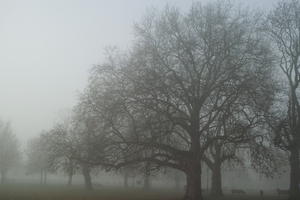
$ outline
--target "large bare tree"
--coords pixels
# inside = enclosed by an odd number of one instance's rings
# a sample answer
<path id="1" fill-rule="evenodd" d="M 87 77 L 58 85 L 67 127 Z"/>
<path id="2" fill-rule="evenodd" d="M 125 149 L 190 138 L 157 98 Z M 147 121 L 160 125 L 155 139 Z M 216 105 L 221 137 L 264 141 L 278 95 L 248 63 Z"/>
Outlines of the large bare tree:
<path id="1" fill-rule="evenodd" d="M 138 161 L 150 162 L 158 166 L 163 166 L 178 169 L 186 174 L 187 182 L 186 199 L 195 200 L 202 200 L 201 185 L 201 162 L 206 151 L 216 140 L 224 139 L 224 135 L 219 135 L 213 130 L 222 110 L 235 102 L 240 98 L 249 94 L 255 95 L 256 99 L 263 102 L 267 100 L 264 89 L 263 80 L 270 78 L 271 53 L 267 44 L 260 36 L 256 26 L 258 20 L 245 13 L 236 11 L 229 3 L 214 3 L 203 6 L 195 3 L 188 13 L 184 14 L 173 8 L 167 8 L 161 13 L 153 13 L 147 16 L 142 23 L 135 27 L 136 38 L 132 49 L 127 55 L 115 57 L 111 56 L 105 64 L 95 67 L 91 74 L 90 83 L 86 90 L 81 103 L 85 109 L 98 118 L 102 133 L 110 137 L 112 146 L 109 150 L 114 150 L 111 158 L 117 166 L 121 166 L 123 161 L 127 163 Z M 127 159 L 118 159 L 119 152 L 127 152 Z"/>

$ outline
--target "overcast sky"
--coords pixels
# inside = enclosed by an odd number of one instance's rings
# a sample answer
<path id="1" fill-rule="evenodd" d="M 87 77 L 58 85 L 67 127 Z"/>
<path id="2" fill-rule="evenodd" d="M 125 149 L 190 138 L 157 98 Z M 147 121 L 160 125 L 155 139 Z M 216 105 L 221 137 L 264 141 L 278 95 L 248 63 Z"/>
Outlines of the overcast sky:
<path id="1" fill-rule="evenodd" d="M 0 113 L 1 119 L 11 121 L 15 133 L 22 142 L 38 134 L 42 129 L 49 129 L 65 110 L 69 109 L 76 103 L 79 93 L 85 87 L 89 69 L 95 64 L 100 63 L 103 58 L 103 49 L 107 46 L 115 45 L 124 48 L 128 47 L 133 36 L 132 27 L 134 23 L 139 21 L 147 9 L 152 7 L 163 8 L 167 3 L 177 6 L 183 10 L 187 9 L 194 0 L 18 0 L 0 0 Z M 260 9 L 268 9 L 277 1 L 273 0 L 238 0 L 242 3 Z"/>

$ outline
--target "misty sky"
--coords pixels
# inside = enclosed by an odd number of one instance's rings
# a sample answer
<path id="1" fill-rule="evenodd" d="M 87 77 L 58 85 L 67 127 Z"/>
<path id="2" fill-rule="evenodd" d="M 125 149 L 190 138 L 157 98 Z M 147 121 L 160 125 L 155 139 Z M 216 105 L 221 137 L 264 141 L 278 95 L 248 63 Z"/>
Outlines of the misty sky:
<path id="1" fill-rule="evenodd" d="M 89 69 L 95 64 L 100 63 L 103 58 L 103 54 L 105 46 L 118 46 L 125 50 L 130 45 L 133 35 L 132 27 L 135 22 L 139 22 L 147 9 L 154 7 L 161 9 L 168 3 L 177 6 L 183 10 L 187 9 L 194 0 L 18 0 L 0 0 L 0 113 L 1 119 L 11 121 L 15 133 L 22 142 L 38 134 L 42 129 L 48 129 L 69 109 L 76 103 L 79 93 L 85 87 Z M 242 4 L 261 9 L 269 9 L 277 0 L 239 0 Z M 199 2 L 208 2 L 203 0 Z"/>

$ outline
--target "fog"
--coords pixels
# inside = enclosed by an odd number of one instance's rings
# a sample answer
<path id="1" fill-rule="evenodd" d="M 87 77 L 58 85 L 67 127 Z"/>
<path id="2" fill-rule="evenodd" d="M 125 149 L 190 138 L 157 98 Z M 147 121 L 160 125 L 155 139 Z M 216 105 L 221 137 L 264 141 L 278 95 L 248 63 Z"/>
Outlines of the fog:
<path id="1" fill-rule="evenodd" d="M 100 63 L 106 46 L 118 46 L 125 48 L 130 45 L 133 24 L 141 19 L 145 10 L 151 7 L 162 7 L 169 1 L 142 1 L 136 0 L 127 2 L 119 0 L 109 1 L 75 1 L 71 0 L 57 1 L 41 1 L 37 0 L 19 1 L 0 1 L 0 40 L 1 44 L 0 51 L 1 56 L 0 63 L 0 88 L 2 95 L 0 102 L 1 118 L 10 120 L 17 135 L 23 143 L 29 138 L 38 134 L 41 130 L 50 128 L 59 116 L 74 105 L 78 96 L 85 86 L 89 69 L 95 64 Z M 176 5 L 186 8 L 193 2 L 171 1 Z"/>
<path id="2" fill-rule="evenodd" d="M 299 64 L 295 64 L 295 72 L 287 73 L 282 66 L 291 66 L 293 53 L 286 53 L 276 34 L 277 13 L 268 18 L 280 0 L 244 0 L 224 1 L 192 0 L 0 0 L 0 174 L 2 183 L 16 185 L 66 185 L 85 186 L 87 190 L 111 187 L 160 191 L 174 191 L 170 198 L 181 196 L 188 200 L 203 200 L 202 196 L 222 197 L 228 195 L 250 194 L 262 197 L 268 195 L 276 199 L 288 194 L 291 200 L 296 200 L 300 193 L 299 142 L 300 125 L 298 103 Z M 216 74 L 222 74 L 215 82 L 208 79 Z M 215 65 L 223 67 L 212 72 L 209 67 Z M 195 66 L 205 68 L 208 64 L 207 69 L 188 71 Z M 293 48 L 297 48 L 297 39 L 288 44 Z M 199 111 L 194 113 L 194 96 L 199 106 L 195 106 Z M 0 196 L 10 189 L 0 187 Z M 274 73 L 278 77 L 285 77 L 282 82 L 273 78 Z M 198 138 L 191 133 L 193 128 L 199 134 Z M 300 49 L 295 60 L 300 62 Z M 299 1 L 285 0 L 299 5 Z M 185 105 L 186 101 L 192 102 L 190 107 Z M 289 82 L 285 75 L 294 79 Z M 294 18 L 299 18 L 296 9 Z M 118 49 L 107 53 L 107 49 Z M 232 135 L 227 136 L 227 128 Z M 283 41 L 289 40 L 282 35 Z M 160 198 L 169 198 L 168 194 Z M 198 117 L 195 123 L 194 115 Z M 194 146 L 194 140 L 199 142 Z"/>
<path id="3" fill-rule="evenodd" d="M 44 129 L 49 129 L 55 121 L 75 104 L 79 94 L 86 84 L 89 70 L 93 65 L 102 62 L 105 48 L 109 46 L 117 46 L 124 49 L 130 46 L 133 35 L 132 29 L 134 24 L 140 21 L 147 10 L 154 8 L 163 9 L 167 4 L 176 6 L 186 11 L 194 0 L 136 0 L 124 1 L 120 0 L 104 1 L 91 0 L 85 1 L 76 0 L 50 1 L 28 0 L 24 1 L 8 0 L 1 0 L 0 5 L 0 87 L 1 95 L 0 102 L 1 118 L 12 122 L 16 135 L 24 143 Z M 268 9 L 274 5 L 275 0 L 252 0 L 246 1 L 240 0 L 239 4 L 260 9 Z"/>

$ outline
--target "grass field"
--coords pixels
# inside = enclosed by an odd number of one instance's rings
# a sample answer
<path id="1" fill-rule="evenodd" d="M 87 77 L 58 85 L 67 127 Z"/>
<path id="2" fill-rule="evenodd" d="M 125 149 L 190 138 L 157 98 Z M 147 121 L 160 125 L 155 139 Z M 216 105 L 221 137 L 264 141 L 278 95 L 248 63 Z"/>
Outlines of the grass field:
<path id="1" fill-rule="evenodd" d="M 160 190 L 144 191 L 140 189 L 127 189 L 102 187 L 93 191 L 87 191 L 78 186 L 66 187 L 68 186 L 50 185 L 43 186 L 37 185 L 27 185 L 0 185 L 0 200 L 178 200 L 182 199 L 182 192 L 174 191 L 164 191 Z M 223 200 L 283 200 L 287 199 L 286 197 L 270 196 L 258 197 L 260 196 L 242 195 L 227 195 L 218 199 Z M 207 200 L 216 200 L 208 196 L 204 198 Z"/>

